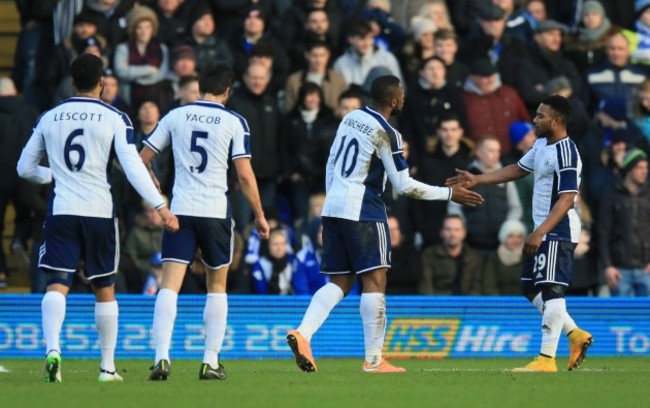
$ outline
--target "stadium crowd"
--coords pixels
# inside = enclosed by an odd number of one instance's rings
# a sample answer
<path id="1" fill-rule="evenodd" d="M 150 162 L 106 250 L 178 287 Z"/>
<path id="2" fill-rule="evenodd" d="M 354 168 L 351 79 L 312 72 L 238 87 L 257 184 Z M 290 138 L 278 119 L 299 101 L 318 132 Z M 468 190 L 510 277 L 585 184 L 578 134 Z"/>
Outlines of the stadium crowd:
<path id="1" fill-rule="evenodd" d="M 106 80 L 101 100 L 127 113 L 135 124 L 134 139 L 139 148 L 166 112 L 199 99 L 197 72 L 214 62 L 231 64 L 238 80 L 227 106 L 243 116 L 251 127 L 252 161 L 266 215 L 273 230 L 269 239 L 262 241 L 251 226 L 251 211 L 233 176 L 230 196 L 236 227 L 233 263 L 229 275 L 229 293 L 312 294 L 327 281 L 318 271 L 322 245 L 320 212 L 324 198 L 326 160 L 339 122 L 347 113 L 366 104 L 371 80 L 388 73 L 403 79 L 407 95 L 403 111 L 392 119 L 408 146 L 404 148 L 413 178 L 439 186 L 459 168 L 480 174 L 517 162 L 535 141 L 532 119 L 543 96 L 555 93 L 570 98 L 573 114 L 567 130 L 579 149 L 583 162 L 582 187 L 576 207 L 584 225 L 569 294 L 648 296 L 650 284 L 650 195 L 647 168 L 650 138 L 650 0 L 623 1 L 611 0 L 236 0 L 17 0 L 22 25 L 11 78 L 0 78 L 0 220 L 11 202 L 16 216 L 10 252 L 31 275 L 32 292 L 43 292 L 45 283 L 37 268 L 41 231 L 52 186 L 43 187 L 18 179 L 15 164 L 40 112 L 73 95 L 69 72 L 70 60 L 84 52 L 104 58 Z M 516 182 L 476 188 L 485 198 L 485 205 L 474 208 L 436 201 L 417 201 L 386 191 L 393 265 L 388 278 L 387 294 L 518 295 L 524 237 L 533 229 L 531 212 L 533 174 Z M 111 171 L 111 184 L 122 244 L 117 291 L 156 294 L 161 275 L 162 219 L 152 207 L 143 204 L 116 160 Z M 174 169 L 170 148 L 152 162 L 163 193 L 171 198 Z M 180 293 L 205 293 L 204 266 L 194 261 Z M 77 271 L 73 291 L 89 291 L 82 264 Z M 0 252 L 0 285 L 7 285 L 6 254 Z"/>

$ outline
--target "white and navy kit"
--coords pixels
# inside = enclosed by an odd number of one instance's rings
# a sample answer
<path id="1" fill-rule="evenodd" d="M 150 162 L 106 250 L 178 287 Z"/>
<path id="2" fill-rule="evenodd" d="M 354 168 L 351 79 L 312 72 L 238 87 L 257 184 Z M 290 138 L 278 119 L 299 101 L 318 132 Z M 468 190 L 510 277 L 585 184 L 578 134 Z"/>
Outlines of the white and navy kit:
<path id="1" fill-rule="evenodd" d="M 430 186 L 414 180 L 408 175 L 408 166 L 402 154 L 402 139 L 400 133 L 389 124 L 381 114 L 367 106 L 347 114 L 340 124 L 328 158 L 326 177 L 326 197 L 322 213 L 323 219 L 323 238 L 324 252 L 321 272 L 330 274 L 361 273 L 383 267 L 390 267 L 390 243 L 385 206 L 381 197 L 388 177 L 397 192 L 416 198 L 430 200 L 448 200 L 451 196 L 451 188 Z"/>
<path id="2" fill-rule="evenodd" d="M 230 263 L 232 256 L 232 228 L 231 211 L 227 193 L 228 187 L 227 182 L 228 162 L 232 159 L 251 158 L 249 126 L 244 118 L 218 103 L 202 100 L 173 110 L 163 117 L 154 131 L 143 143 L 159 154 L 171 143 L 175 168 L 175 177 L 171 210 L 179 217 L 180 229 L 175 233 L 164 233 L 162 247 L 163 262 L 176 262 L 188 264 L 193 259 L 197 246 L 202 249 L 203 259 L 208 267 L 215 269 Z"/>
<path id="3" fill-rule="evenodd" d="M 539 138 L 532 147 L 518 162 L 519 167 L 534 174 L 533 207 L 533 220 L 536 228 L 543 223 L 562 193 L 578 193 L 581 179 L 582 162 L 575 144 L 568 136 L 556 142 L 549 145 L 546 138 Z M 522 273 L 522 280 L 532 280 L 535 284 L 554 283 L 568 286 L 571 276 L 574 250 L 579 238 L 581 225 L 579 217 L 575 209 L 571 208 L 560 222 L 546 235 L 536 255 L 527 258 L 524 262 L 524 269 Z"/>
<path id="4" fill-rule="evenodd" d="M 164 207 L 164 201 L 154 185 L 133 144 L 133 127 L 127 115 L 95 98 L 75 97 L 66 100 L 41 116 L 36 124 L 31 137 L 23 151 L 17 167 L 18 173 L 26 179 L 39 183 L 46 183 L 53 179 L 54 187 L 44 228 L 44 243 L 41 248 L 39 267 L 60 272 L 75 272 L 80 258 L 84 258 L 86 276 L 91 279 L 114 274 L 119 256 L 119 239 L 110 188 L 111 161 L 116 154 L 130 181 L 143 198 L 156 208 Z M 49 169 L 38 165 L 45 152 L 48 158 Z"/>

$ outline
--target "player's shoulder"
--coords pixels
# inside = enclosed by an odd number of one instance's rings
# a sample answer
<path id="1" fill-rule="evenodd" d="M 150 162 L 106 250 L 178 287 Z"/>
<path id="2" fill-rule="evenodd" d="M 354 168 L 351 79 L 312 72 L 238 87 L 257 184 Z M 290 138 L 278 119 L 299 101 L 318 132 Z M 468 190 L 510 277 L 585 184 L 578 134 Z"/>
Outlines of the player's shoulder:
<path id="1" fill-rule="evenodd" d="M 243 116 L 231 109 L 220 103 L 208 101 L 200 100 L 185 106 L 193 107 L 196 109 L 213 109 L 219 111 L 222 117 L 226 122 L 227 124 L 235 126 L 240 125 L 243 127 L 245 132 L 250 132 L 247 120 Z"/>

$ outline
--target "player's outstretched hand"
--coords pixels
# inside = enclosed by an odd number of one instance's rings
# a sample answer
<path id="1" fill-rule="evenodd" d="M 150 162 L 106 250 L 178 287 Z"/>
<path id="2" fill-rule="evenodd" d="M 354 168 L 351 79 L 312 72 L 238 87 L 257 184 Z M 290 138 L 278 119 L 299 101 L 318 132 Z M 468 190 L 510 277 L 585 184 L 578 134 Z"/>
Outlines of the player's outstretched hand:
<path id="1" fill-rule="evenodd" d="M 477 183 L 475 175 L 465 170 L 455 169 L 458 174 L 456 176 L 448 178 L 445 182 L 445 186 L 451 187 L 459 185 L 467 189 L 470 189 L 476 185 Z"/>
<path id="2" fill-rule="evenodd" d="M 270 231 L 270 228 L 268 224 L 266 219 L 263 217 L 261 218 L 256 218 L 254 222 L 256 228 L 258 232 L 261 239 L 268 239 Z"/>
<path id="3" fill-rule="evenodd" d="M 171 232 L 176 232 L 179 228 L 179 222 L 177 217 L 165 206 L 165 207 L 160 208 L 159 213 L 163 221 L 163 225 L 165 229 Z"/>
<path id="4" fill-rule="evenodd" d="M 451 200 L 460 204 L 472 207 L 482 204 L 484 201 L 483 197 L 478 193 L 467 189 L 460 185 L 455 185 L 451 187 L 452 193 Z"/>

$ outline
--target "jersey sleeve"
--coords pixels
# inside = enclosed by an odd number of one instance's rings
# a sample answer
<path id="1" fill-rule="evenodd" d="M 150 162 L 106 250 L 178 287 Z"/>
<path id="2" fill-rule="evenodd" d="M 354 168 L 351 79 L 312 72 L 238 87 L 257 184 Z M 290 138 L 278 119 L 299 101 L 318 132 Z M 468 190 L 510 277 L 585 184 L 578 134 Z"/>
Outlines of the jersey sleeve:
<path id="1" fill-rule="evenodd" d="M 168 114 L 159 121 L 157 125 L 152 132 L 143 142 L 147 146 L 153 150 L 156 154 L 160 154 L 171 142 L 171 135 L 170 128 L 168 124 L 170 120 L 170 115 Z"/>
<path id="2" fill-rule="evenodd" d="M 51 169 L 38 165 L 45 152 L 45 145 L 42 133 L 38 123 L 31 136 L 23 150 L 17 164 L 16 170 L 19 176 L 32 182 L 40 184 L 46 184 L 52 182 L 52 174 Z"/>
<path id="3" fill-rule="evenodd" d="M 537 141 L 523 156 L 518 162 L 518 166 L 522 169 L 530 173 L 534 172 L 534 164 L 535 156 L 537 148 Z"/>
<path id="4" fill-rule="evenodd" d="M 408 165 L 403 155 L 403 147 L 401 135 L 392 129 L 387 129 L 380 134 L 379 153 L 388 177 L 395 190 L 399 193 L 415 199 L 430 200 L 449 200 L 451 197 L 451 188 L 432 186 L 417 181 L 410 177 L 409 172 Z"/>
<path id="5" fill-rule="evenodd" d="M 247 122 L 243 117 L 236 115 L 238 120 L 234 126 L 234 131 L 232 143 L 231 155 L 231 159 L 247 158 L 251 158 L 250 137 L 250 129 Z"/>
<path id="6" fill-rule="evenodd" d="M 125 114 L 121 114 L 121 120 L 116 120 L 114 124 L 114 141 L 115 151 L 130 183 L 136 190 L 144 200 L 157 209 L 165 206 L 165 202 L 155 186 L 144 164 L 141 159 L 133 142 L 133 127 L 129 118 Z"/>
<path id="7" fill-rule="evenodd" d="M 557 157 L 558 190 L 558 193 L 574 192 L 578 192 L 579 177 L 578 172 L 578 153 L 574 143 L 557 143 L 556 147 Z"/>

